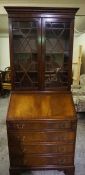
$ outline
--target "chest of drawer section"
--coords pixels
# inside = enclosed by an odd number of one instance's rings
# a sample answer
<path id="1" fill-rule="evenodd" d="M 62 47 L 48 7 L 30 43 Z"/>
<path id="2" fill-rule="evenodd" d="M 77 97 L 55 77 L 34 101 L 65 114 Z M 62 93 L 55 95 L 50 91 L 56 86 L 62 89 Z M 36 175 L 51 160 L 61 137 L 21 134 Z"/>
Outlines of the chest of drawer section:
<path id="1" fill-rule="evenodd" d="M 56 121 L 27 121 L 22 122 L 22 121 L 11 122 L 7 122 L 8 139 L 9 145 L 9 151 L 10 159 L 13 166 L 17 166 L 16 165 L 20 166 L 24 164 L 24 166 L 28 166 L 28 164 L 31 168 L 32 164 L 34 167 L 48 166 L 64 165 L 68 163 L 68 165 L 72 164 L 74 159 L 74 147 L 76 131 L 76 120 L 67 120 L 59 121 L 54 120 Z M 36 163 L 36 160 L 40 160 L 38 161 Z"/>
<path id="2" fill-rule="evenodd" d="M 11 122 L 13 121 L 8 121 L 7 124 L 8 129 L 12 131 L 17 131 L 15 132 L 20 131 L 22 132 L 27 131 L 25 132 L 29 131 L 34 130 L 40 131 L 45 130 L 67 130 L 74 131 L 76 128 L 76 124 L 77 124 L 76 120 L 56 120 L 52 121 L 48 120 L 38 121 L 40 120 L 36 120 L 34 121 L 19 121 Z"/>
<path id="3" fill-rule="evenodd" d="M 77 124 L 76 120 L 66 120 L 58 121 L 60 120 L 51 121 L 48 120 L 44 121 L 25 121 L 7 122 L 7 129 L 9 138 L 11 143 L 16 143 L 16 144 L 21 142 L 23 144 L 27 145 L 32 142 L 64 142 L 74 142 L 75 138 L 76 124 Z"/>
<path id="4" fill-rule="evenodd" d="M 76 120 L 68 121 L 70 120 L 65 121 L 61 121 L 57 120 L 59 121 L 34 121 L 22 122 L 17 121 L 13 123 L 14 122 L 7 122 L 7 126 L 9 138 L 11 143 L 16 144 L 14 143 L 19 144 L 21 141 L 22 145 L 29 145 L 30 143 L 39 142 L 74 142 L 75 138 L 76 124 Z"/>

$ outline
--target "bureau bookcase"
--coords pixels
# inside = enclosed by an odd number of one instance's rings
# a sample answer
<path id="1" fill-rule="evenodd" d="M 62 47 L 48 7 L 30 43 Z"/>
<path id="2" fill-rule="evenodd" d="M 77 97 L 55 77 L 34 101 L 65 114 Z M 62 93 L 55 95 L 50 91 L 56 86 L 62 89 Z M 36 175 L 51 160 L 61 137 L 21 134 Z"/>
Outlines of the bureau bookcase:
<path id="1" fill-rule="evenodd" d="M 18 7 L 5 7 L 8 13 L 9 23 L 9 30 L 10 52 L 11 76 L 12 90 L 9 105 L 7 116 L 7 128 L 8 140 L 9 154 L 10 166 L 9 170 L 11 175 L 20 175 L 30 170 L 46 170 L 51 169 L 63 171 L 67 175 L 74 175 L 75 171 L 74 161 L 75 147 L 76 131 L 77 119 L 71 92 L 72 74 L 72 55 L 73 45 L 74 23 L 75 14 L 78 9 L 76 8 L 62 8 Z"/>

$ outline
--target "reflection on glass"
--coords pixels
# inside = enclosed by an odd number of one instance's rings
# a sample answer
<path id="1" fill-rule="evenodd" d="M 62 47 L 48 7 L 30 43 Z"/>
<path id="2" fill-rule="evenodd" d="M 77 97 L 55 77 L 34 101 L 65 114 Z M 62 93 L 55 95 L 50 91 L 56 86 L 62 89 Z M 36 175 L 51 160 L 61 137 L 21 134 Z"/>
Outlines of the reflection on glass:
<path id="1" fill-rule="evenodd" d="M 14 50 L 14 56 L 15 74 L 15 82 L 16 86 L 20 88 L 20 87 L 27 88 L 25 87 L 30 88 L 34 87 L 37 88 L 38 86 L 38 79 L 37 56 L 37 26 L 37 22 L 33 22 L 28 21 L 30 22 L 13 22 L 13 32 Z"/>
<path id="2" fill-rule="evenodd" d="M 66 86 L 68 82 L 67 81 L 68 74 L 67 72 L 68 56 L 69 58 L 68 52 L 69 54 L 69 40 L 68 42 L 69 36 L 69 27 L 70 27 L 68 23 L 60 23 L 46 22 L 45 30 L 45 34 L 46 42 L 45 40 L 46 45 L 46 49 L 45 64 L 45 87 L 50 88 L 52 87 L 53 88 L 59 87 Z"/>

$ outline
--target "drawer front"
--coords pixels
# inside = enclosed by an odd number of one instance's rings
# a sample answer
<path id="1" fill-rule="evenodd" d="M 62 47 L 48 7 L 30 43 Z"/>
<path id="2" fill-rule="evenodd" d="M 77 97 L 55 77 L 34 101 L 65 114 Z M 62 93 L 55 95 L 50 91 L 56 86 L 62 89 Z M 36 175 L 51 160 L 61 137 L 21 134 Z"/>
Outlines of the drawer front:
<path id="1" fill-rule="evenodd" d="M 60 142 L 58 141 L 67 142 L 74 142 L 75 140 L 75 132 L 66 131 L 62 132 L 52 131 L 48 131 L 50 132 L 22 132 L 24 133 L 19 132 L 15 133 L 17 132 L 9 132 L 8 136 L 9 140 L 10 143 L 11 141 L 11 144 L 20 144 L 22 143 L 27 145 L 28 144 L 29 146 L 29 143 L 34 142 L 32 143 L 37 142 L 57 142 L 55 141 Z"/>
<path id="2" fill-rule="evenodd" d="M 8 129 L 16 131 L 20 130 L 21 131 L 37 130 L 60 130 L 67 129 L 72 130 L 76 129 L 76 120 L 72 120 L 72 121 L 67 120 L 65 121 L 66 120 L 61 121 L 57 120 L 58 121 L 37 121 L 31 122 L 33 121 L 25 122 L 21 122 L 21 121 L 13 123 L 11 122 L 7 123 Z"/>
<path id="3" fill-rule="evenodd" d="M 55 153 L 60 154 L 73 154 L 74 150 L 74 144 L 65 144 L 61 143 L 57 144 L 48 143 L 46 144 L 35 144 L 25 145 L 21 144 L 20 147 L 18 144 L 16 149 L 16 146 L 10 146 L 10 155 L 14 155 L 17 154 L 15 155 L 30 154 L 46 154 L 53 153 L 57 154 Z"/>
<path id="4" fill-rule="evenodd" d="M 69 165 L 67 166 L 72 165 L 73 165 L 74 161 L 74 160 L 73 156 L 63 156 L 65 155 L 61 156 L 53 155 L 55 156 L 51 155 L 45 156 L 33 156 L 25 155 L 23 156 L 18 157 L 18 156 L 12 159 L 10 159 L 10 162 L 11 166 L 23 166 L 27 167 L 25 166 L 32 167 L 38 167 L 50 165 L 60 166 L 63 165 L 61 166 Z"/>

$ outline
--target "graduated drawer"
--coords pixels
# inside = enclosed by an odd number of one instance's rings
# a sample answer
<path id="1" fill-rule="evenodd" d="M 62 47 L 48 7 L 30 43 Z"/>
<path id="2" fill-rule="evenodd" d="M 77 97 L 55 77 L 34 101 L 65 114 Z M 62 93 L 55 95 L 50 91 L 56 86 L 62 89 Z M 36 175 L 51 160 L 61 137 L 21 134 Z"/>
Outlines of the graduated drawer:
<path id="1" fill-rule="evenodd" d="M 74 161 L 74 157 L 70 155 L 69 156 L 63 155 L 55 155 L 57 154 L 53 155 L 41 155 L 43 156 L 38 155 L 40 156 L 36 155 L 38 156 L 32 155 L 26 155 L 28 154 L 21 156 L 17 156 L 16 158 L 16 156 L 10 159 L 10 162 L 11 166 L 26 166 L 30 168 L 31 167 L 37 167 L 46 166 L 53 165 L 57 166 L 61 165 L 59 166 L 64 165 L 69 165 L 67 166 L 72 165 L 73 165 Z"/>
<path id="2" fill-rule="evenodd" d="M 46 154 L 53 153 L 57 154 L 55 153 L 60 154 L 73 154 L 74 152 L 74 144 L 65 144 L 61 142 L 62 143 L 54 143 L 56 144 L 50 143 L 43 143 L 45 144 L 41 143 L 36 144 L 38 143 L 33 144 L 35 143 L 32 144 L 32 142 L 30 145 L 26 145 L 20 144 L 22 145 L 17 145 L 17 149 L 15 144 L 15 146 L 10 146 L 10 153 L 11 155 L 15 155 L 15 153 L 17 157 L 17 155 L 30 154 Z"/>
<path id="3" fill-rule="evenodd" d="M 54 142 L 58 141 L 59 143 L 59 141 L 66 142 L 74 142 L 75 140 L 75 132 L 71 131 L 66 132 L 68 131 L 61 132 L 63 131 L 48 131 L 44 132 L 46 131 L 40 132 L 36 131 L 35 133 L 35 131 L 29 132 L 22 132 L 24 133 L 17 131 L 19 132 L 10 132 L 9 131 L 8 136 L 10 143 L 15 145 L 16 144 L 20 144 L 21 146 L 21 143 L 26 145 L 32 142 L 34 143 L 35 142 Z"/>
<path id="4" fill-rule="evenodd" d="M 42 121 L 37 120 L 33 121 L 21 121 L 17 122 L 19 121 L 12 123 L 14 122 L 7 122 L 8 129 L 16 131 L 20 130 L 21 131 L 27 130 L 25 131 L 34 130 L 60 130 L 67 129 L 72 130 L 76 129 L 76 120 L 61 120 L 63 121 L 59 120 L 56 120 L 52 121 L 54 120 L 48 121 L 46 120 Z"/>

